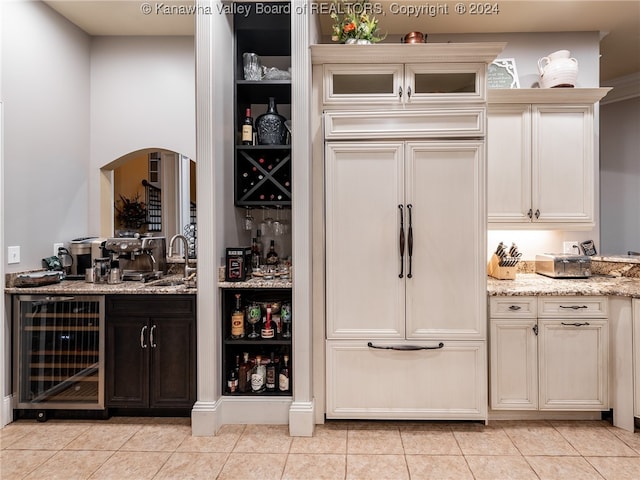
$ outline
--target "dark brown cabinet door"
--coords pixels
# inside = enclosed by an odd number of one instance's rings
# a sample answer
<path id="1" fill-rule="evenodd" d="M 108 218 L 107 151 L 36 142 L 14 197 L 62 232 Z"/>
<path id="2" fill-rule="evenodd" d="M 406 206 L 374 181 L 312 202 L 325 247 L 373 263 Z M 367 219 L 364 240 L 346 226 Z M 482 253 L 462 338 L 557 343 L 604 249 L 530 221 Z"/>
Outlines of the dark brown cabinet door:
<path id="1" fill-rule="evenodd" d="M 149 396 L 149 348 L 147 332 L 148 328 L 146 319 L 116 317 L 107 319 L 106 326 L 106 407 L 137 407 L 142 408 L 148 406 Z"/>
<path id="2" fill-rule="evenodd" d="M 189 319 L 181 318 L 156 318 L 150 320 L 151 363 L 150 376 L 151 387 L 150 400 L 150 408 L 176 408 L 191 407 L 195 401 L 196 392 L 195 385 L 195 348 L 195 322 Z"/>

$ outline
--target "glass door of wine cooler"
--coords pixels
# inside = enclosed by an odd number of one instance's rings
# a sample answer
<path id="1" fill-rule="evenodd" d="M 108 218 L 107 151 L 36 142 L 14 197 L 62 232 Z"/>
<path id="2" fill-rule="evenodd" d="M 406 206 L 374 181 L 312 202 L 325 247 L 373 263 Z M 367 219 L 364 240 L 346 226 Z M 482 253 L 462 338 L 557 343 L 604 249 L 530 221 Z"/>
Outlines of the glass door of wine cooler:
<path id="1" fill-rule="evenodd" d="M 18 400 L 17 409 L 104 409 L 104 296 L 44 296 L 22 295 L 14 297 L 14 358 L 18 371 L 14 380 Z"/>

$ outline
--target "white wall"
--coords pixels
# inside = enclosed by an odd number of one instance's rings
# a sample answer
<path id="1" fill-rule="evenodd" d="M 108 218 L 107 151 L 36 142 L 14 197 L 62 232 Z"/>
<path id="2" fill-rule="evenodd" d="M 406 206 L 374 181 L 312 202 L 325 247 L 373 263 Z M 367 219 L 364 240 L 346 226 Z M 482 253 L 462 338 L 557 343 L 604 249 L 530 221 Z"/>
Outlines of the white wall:
<path id="1" fill-rule="evenodd" d="M 90 184 L 91 192 L 90 211 L 100 212 L 100 177 L 99 169 L 128 153 L 147 148 L 159 148 L 175 151 L 195 160 L 195 65 L 193 37 L 93 37 L 91 47 L 91 123 Z M 100 232 L 100 219 L 96 212 L 90 220 L 91 231 Z"/>
<path id="2" fill-rule="evenodd" d="M 600 172 L 601 182 L 601 234 L 602 252 L 622 254 L 630 250 L 639 252 L 640 246 L 640 96 L 633 98 L 601 106 L 601 168 Z"/>
<path id="3" fill-rule="evenodd" d="M 66 241 L 86 233 L 89 216 L 88 206 L 89 106 L 89 65 L 90 41 L 88 36 L 41 2 L 15 1 L 5 3 L 2 26 L 2 100 L 4 104 L 4 173 L 6 180 L 4 186 L 4 246 L 20 246 L 21 263 L 6 266 L 6 272 L 22 271 L 41 267 L 41 258 L 53 255 L 53 243 Z"/>

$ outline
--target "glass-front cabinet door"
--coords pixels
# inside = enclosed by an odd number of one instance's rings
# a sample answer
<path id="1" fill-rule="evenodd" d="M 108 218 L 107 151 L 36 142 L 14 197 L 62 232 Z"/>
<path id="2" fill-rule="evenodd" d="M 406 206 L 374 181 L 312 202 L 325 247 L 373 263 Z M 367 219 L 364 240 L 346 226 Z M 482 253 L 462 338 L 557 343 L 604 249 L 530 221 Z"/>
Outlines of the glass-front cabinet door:
<path id="1" fill-rule="evenodd" d="M 485 82 L 485 65 L 472 63 L 454 64 L 427 63 L 417 64 L 324 64 L 324 78 L 325 76 L 323 98 L 325 105 L 365 104 L 406 105 L 410 104 L 475 102 L 484 101 L 486 97 Z"/>

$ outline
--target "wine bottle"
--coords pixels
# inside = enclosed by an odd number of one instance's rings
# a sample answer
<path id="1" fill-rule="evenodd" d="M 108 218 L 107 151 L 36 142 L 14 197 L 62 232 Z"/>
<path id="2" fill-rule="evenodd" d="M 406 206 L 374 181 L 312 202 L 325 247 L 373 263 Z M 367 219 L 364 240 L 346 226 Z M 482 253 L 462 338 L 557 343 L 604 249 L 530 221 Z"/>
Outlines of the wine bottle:
<path id="1" fill-rule="evenodd" d="M 262 357 L 259 355 L 257 355 L 255 365 L 252 372 L 251 377 L 251 388 L 253 392 L 259 392 L 263 391 L 265 387 L 265 383 L 266 369 L 264 365 L 262 365 Z"/>
<path id="2" fill-rule="evenodd" d="M 263 262 L 263 248 L 262 235 L 262 231 L 259 229 L 257 229 L 256 236 L 256 241 L 258 256 L 260 266 Z"/>
<path id="3" fill-rule="evenodd" d="M 251 260 L 252 268 L 256 269 L 260 267 L 260 254 L 258 249 L 257 238 L 253 236 L 252 240 L 251 255 Z"/>
<path id="4" fill-rule="evenodd" d="M 243 352 L 243 363 L 241 363 L 239 367 L 238 380 L 238 391 L 243 393 L 248 391 L 251 380 L 251 365 L 249 361 L 249 352 Z"/>
<path id="5" fill-rule="evenodd" d="M 289 356 L 284 354 L 283 360 L 284 360 L 283 364 L 280 369 L 279 376 L 278 387 L 279 391 L 284 392 L 289 391 L 290 385 L 290 376 L 288 364 Z"/>
<path id="6" fill-rule="evenodd" d="M 266 367 L 266 391 L 276 391 L 276 378 L 277 376 L 276 371 L 276 367 L 274 353 L 272 350 L 269 362 Z"/>
<path id="7" fill-rule="evenodd" d="M 231 369 L 230 369 L 227 381 L 227 385 L 229 393 L 234 393 L 237 391 L 238 387 L 238 373 L 235 367 Z"/>
<path id="8" fill-rule="evenodd" d="M 266 264 L 271 265 L 277 265 L 279 261 L 279 258 L 277 252 L 275 251 L 275 247 L 274 240 L 271 240 L 269 250 L 266 256 Z"/>
<path id="9" fill-rule="evenodd" d="M 244 313 L 241 307 L 241 294 L 235 294 L 236 300 L 236 305 L 231 318 L 231 337 L 234 339 L 239 339 L 245 337 Z"/>
<path id="10" fill-rule="evenodd" d="M 253 145 L 253 130 L 254 132 L 253 123 L 253 119 L 251 115 L 251 109 L 247 108 L 245 112 L 245 117 L 242 124 L 242 129 L 241 140 L 243 145 Z"/>

